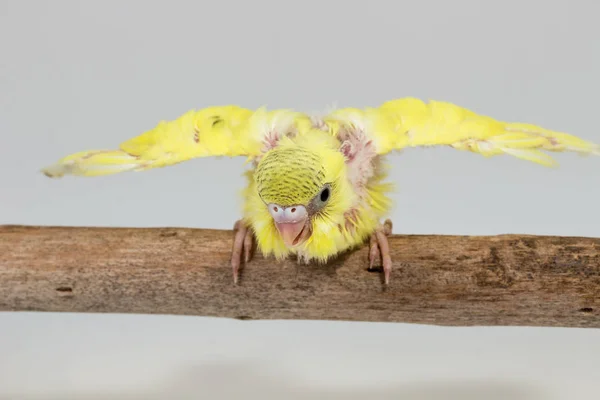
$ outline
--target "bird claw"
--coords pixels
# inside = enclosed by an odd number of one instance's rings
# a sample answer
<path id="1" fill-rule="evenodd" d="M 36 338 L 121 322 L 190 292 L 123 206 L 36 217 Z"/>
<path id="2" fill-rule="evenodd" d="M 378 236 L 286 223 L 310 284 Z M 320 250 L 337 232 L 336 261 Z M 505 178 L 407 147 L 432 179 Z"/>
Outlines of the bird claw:
<path id="1" fill-rule="evenodd" d="M 392 262 L 389 247 L 388 238 L 392 233 L 393 225 L 391 220 L 387 219 L 370 237 L 369 260 L 369 270 L 373 269 L 375 262 L 381 260 L 383 267 L 385 285 L 389 284 L 390 277 L 392 266 Z"/>
<path id="2" fill-rule="evenodd" d="M 233 230 L 234 232 L 234 238 L 233 242 L 231 262 L 234 284 L 237 284 L 242 258 L 244 263 L 248 263 L 252 258 L 252 252 L 254 244 L 254 237 L 252 232 L 244 222 L 240 219 L 235 222 Z"/>

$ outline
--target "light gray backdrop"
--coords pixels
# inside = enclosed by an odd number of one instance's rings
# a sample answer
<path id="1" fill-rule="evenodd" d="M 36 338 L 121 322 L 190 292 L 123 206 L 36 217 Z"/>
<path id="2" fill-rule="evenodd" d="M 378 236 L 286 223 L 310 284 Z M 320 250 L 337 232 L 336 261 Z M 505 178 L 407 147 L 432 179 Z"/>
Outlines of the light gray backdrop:
<path id="1" fill-rule="evenodd" d="M 304 111 L 320 111 L 330 106 L 374 106 L 390 99 L 407 96 L 450 101 L 500 119 L 531 122 L 599 142 L 598 107 L 600 57 L 598 11 L 594 1 L 319 1 L 156 1 L 0 1 L 0 223 L 120 226 L 181 226 L 229 229 L 238 216 L 244 159 L 200 159 L 164 169 L 92 179 L 48 180 L 37 170 L 67 154 L 86 149 L 115 147 L 122 141 L 190 109 L 222 104 L 297 108 Z M 194 388 L 222 395 L 226 384 L 240 383 L 239 391 L 252 398 L 266 386 L 274 396 L 296 386 L 297 399 L 326 392 L 335 398 L 371 398 L 407 394 L 420 398 L 476 398 L 581 399 L 599 396 L 600 333 L 592 331 L 551 329 L 458 329 L 384 324 L 284 322 L 239 322 L 197 318 L 96 315 L 17 314 L 0 314 L 0 394 L 29 394 L 38 400 L 49 395 L 120 393 L 170 393 L 175 398 Z M 416 149 L 392 156 L 392 178 L 399 186 L 393 218 L 396 233 L 480 234 L 519 233 L 600 236 L 599 159 L 559 154 L 560 169 L 550 170 L 509 157 L 491 159 L 450 149 Z"/>

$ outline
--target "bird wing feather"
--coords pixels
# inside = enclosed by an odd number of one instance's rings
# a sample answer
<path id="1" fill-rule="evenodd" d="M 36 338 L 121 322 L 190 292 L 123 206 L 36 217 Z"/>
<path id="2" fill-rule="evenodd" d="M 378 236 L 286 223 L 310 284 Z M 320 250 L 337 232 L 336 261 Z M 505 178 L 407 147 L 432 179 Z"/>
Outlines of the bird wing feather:
<path id="1" fill-rule="evenodd" d="M 434 101 L 425 102 L 415 98 L 409 97 L 388 101 L 376 108 L 346 108 L 337 110 L 328 115 L 326 121 L 328 125 L 334 131 L 344 125 L 350 125 L 365 132 L 368 139 L 374 141 L 377 154 L 385 154 L 395 150 L 415 147 L 448 146 L 460 150 L 470 151 L 488 157 L 504 154 L 510 155 L 546 166 L 556 166 L 555 160 L 543 151 L 558 152 L 570 151 L 586 155 L 591 154 L 600 155 L 600 146 L 570 134 L 550 130 L 528 123 L 503 122 L 448 102 Z"/>
<path id="2" fill-rule="evenodd" d="M 92 150 L 79 152 L 66 156 L 41 171 L 50 177 L 60 177 L 65 175 L 96 176 L 112 174 L 128 171 L 139 171 L 172 165 L 194 158 L 216 156 L 245 156 L 250 158 L 258 156 L 267 149 L 274 146 L 281 137 L 297 130 L 304 120 L 301 114 L 288 110 L 278 110 L 268 111 L 265 107 L 254 110 L 231 105 L 209 107 L 202 109 L 189 111 L 171 121 L 161 121 L 153 128 L 120 144 L 117 150 Z"/>
<path id="3" fill-rule="evenodd" d="M 385 154 L 395 150 L 425 146 L 447 146 L 480 154 L 486 157 L 505 154 L 547 166 L 553 166 L 557 163 L 543 150 L 554 152 L 570 151 L 579 153 L 600 155 L 600 146 L 570 134 L 550 130 L 528 123 L 503 122 L 448 102 L 436 101 L 425 102 L 409 97 L 387 101 L 377 108 L 344 108 L 332 111 L 319 122 L 320 127 L 338 137 L 344 136 L 350 127 L 360 132 L 359 136 L 371 144 L 377 154 Z M 268 111 L 263 107 L 255 111 L 233 105 L 192 110 L 171 121 L 161 121 L 153 128 L 120 144 L 119 149 L 83 151 L 66 156 L 41 171 L 51 178 L 65 175 L 97 176 L 129 171 L 138 171 L 176 164 L 193 158 L 215 156 L 244 156 L 253 158 L 276 146 L 282 137 L 309 131 L 316 122 L 303 113 L 283 109 Z"/>

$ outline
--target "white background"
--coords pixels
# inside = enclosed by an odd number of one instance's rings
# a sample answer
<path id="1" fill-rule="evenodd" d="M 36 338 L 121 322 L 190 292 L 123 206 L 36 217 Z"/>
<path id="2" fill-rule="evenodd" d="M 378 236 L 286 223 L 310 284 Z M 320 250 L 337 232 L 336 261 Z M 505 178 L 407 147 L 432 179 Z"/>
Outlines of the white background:
<path id="1" fill-rule="evenodd" d="M 594 1 L 312 1 L 254 1 L 249 2 L 33 1 L 0 1 L 0 223 L 56 225 L 177 226 L 230 229 L 239 214 L 244 159 L 199 159 L 164 169 L 99 178 L 49 180 L 38 169 L 80 149 L 115 148 L 120 142 L 153 127 L 160 119 L 173 119 L 190 109 L 222 104 L 321 111 L 332 105 L 363 107 L 406 96 L 449 101 L 502 120 L 530 122 L 599 142 L 598 105 L 600 58 L 598 8 Z M 238 393 L 240 398 L 345 399 L 410 398 L 427 399 L 590 399 L 600 397 L 600 332 L 592 330 L 515 328 L 445 328 L 413 325 L 312 322 L 257 322 L 181 317 L 67 314 L 1 313 L 0 318 L 0 399 L 187 398 L 219 399 Z M 392 178 L 398 185 L 393 216 L 396 233 L 483 234 L 518 233 L 600 236 L 599 159 L 559 154 L 560 168 L 553 170 L 508 157 L 491 158 L 445 149 L 416 149 L 392 156 Z"/>

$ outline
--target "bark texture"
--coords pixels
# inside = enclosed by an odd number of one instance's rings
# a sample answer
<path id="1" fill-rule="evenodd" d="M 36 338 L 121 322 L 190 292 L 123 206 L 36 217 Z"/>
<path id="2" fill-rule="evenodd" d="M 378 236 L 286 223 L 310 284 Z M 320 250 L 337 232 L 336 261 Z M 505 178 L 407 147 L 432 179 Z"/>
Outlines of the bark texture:
<path id="1" fill-rule="evenodd" d="M 0 226 L 0 311 L 43 311 L 180 314 L 248 319 L 317 319 L 396 322 L 460 326 L 489 325 L 587 327 L 600 328 L 600 238 L 532 236 L 522 235 L 478 236 L 394 235 L 390 238 L 393 267 L 390 285 L 384 289 L 381 271 L 368 272 L 368 245 L 348 253 L 328 265 L 300 265 L 294 260 L 279 263 L 255 253 L 253 261 L 243 267 L 238 285 L 234 285 L 229 262 L 233 235 L 232 231 L 172 228 L 124 228 Z"/>

